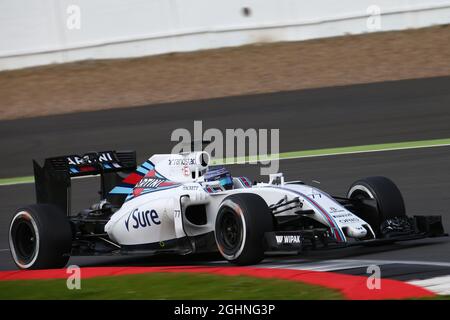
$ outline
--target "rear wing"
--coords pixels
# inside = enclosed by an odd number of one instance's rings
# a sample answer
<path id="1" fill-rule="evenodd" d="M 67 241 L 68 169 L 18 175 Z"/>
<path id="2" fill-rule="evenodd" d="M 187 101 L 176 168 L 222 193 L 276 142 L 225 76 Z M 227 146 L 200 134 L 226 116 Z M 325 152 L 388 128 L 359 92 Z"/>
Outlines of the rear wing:
<path id="1" fill-rule="evenodd" d="M 36 196 L 37 203 L 48 203 L 56 205 L 69 215 L 71 208 L 71 178 L 92 175 L 100 175 L 101 179 L 101 188 L 100 192 L 102 199 L 106 198 L 107 192 L 124 178 L 119 173 L 128 173 L 133 172 L 136 168 L 136 151 L 105 151 L 101 152 L 91 152 L 82 156 L 72 155 L 46 158 L 42 167 L 33 159 Z"/>

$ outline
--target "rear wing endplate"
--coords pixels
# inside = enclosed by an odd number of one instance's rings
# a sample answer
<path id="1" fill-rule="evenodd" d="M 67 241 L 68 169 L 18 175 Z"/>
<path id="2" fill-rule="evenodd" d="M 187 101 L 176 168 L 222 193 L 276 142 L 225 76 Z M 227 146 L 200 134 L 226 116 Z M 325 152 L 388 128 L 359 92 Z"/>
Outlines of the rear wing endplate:
<path id="1" fill-rule="evenodd" d="M 91 152 L 81 156 L 73 155 L 54 157 L 45 159 L 44 164 L 42 168 L 34 159 L 33 162 L 35 181 L 36 197 L 37 203 L 48 203 L 56 205 L 69 215 L 71 208 L 71 178 L 83 176 L 96 175 L 101 175 L 101 188 L 100 192 L 103 199 L 112 188 L 124 178 L 119 173 L 129 173 L 136 169 L 136 151 L 104 151 L 102 152 Z"/>

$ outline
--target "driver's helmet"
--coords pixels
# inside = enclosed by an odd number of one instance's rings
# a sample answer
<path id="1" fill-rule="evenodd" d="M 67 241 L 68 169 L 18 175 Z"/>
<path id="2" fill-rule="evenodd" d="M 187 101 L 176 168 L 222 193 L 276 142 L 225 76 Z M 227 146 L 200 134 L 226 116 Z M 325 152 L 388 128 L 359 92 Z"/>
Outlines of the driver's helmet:
<path id="1" fill-rule="evenodd" d="M 230 173 L 225 167 L 221 166 L 212 166 L 214 167 L 209 167 L 204 176 L 204 181 L 208 182 L 209 181 L 219 181 L 221 186 L 228 190 L 233 188 L 233 180 Z"/>

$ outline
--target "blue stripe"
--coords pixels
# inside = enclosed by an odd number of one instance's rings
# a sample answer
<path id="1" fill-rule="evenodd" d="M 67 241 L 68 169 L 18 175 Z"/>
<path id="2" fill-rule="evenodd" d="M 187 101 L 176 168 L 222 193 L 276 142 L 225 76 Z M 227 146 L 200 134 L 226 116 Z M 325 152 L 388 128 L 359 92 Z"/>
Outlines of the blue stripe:
<path id="1" fill-rule="evenodd" d="M 78 170 L 74 168 L 70 168 L 70 171 L 73 173 L 78 173 Z"/>
<path id="2" fill-rule="evenodd" d="M 147 162 L 145 162 L 140 166 L 145 168 L 149 170 L 150 170 L 154 168 L 154 166 L 153 166 L 149 163 Z"/>
<path id="3" fill-rule="evenodd" d="M 111 194 L 127 194 L 127 195 L 131 192 L 133 188 L 129 187 L 131 188 L 125 187 L 118 187 L 120 186 L 116 187 L 109 192 Z"/>
<path id="4" fill-rule="evenodd" d="M 105 163 L 104 165 L 103 163 L 104 168 L 109 169 L 111 169 L 111 166 L 110 165 Z"/>
<path id="5" fill-rule="evenodd" d="M 144 168 L 141 166 L 137 168 L 136 171 L 140 173 L 145 175 L 149 170 Z"/>

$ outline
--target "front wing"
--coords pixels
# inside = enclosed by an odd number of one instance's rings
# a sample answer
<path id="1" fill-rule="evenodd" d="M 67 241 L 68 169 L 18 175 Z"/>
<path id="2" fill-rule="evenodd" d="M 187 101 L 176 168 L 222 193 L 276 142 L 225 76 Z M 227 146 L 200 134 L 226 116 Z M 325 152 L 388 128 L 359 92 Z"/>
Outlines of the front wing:
<path id="1" fill-rule="evenodd" d="M 337 242 L 328 228 L 323 228 L 288 231 L 273 231 L 265 233 L 265 240 L 269 253 L 270 251 L 291 252 L 297 252 L 305 250 L 340 248 L 355 246 L 365 246 L 389 244 L 395 242 L 437 237 L 449 236 L 444 231 L 441 216 L 414 216 L 410 218 L 404 218 L 400 224 L 397 218 L 386 220 L 382 225 L 380 233 L 376 239 L 349 239 L 344 242 Z"/>

